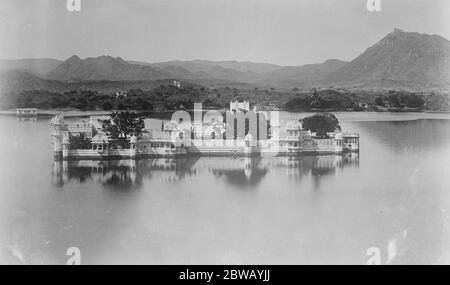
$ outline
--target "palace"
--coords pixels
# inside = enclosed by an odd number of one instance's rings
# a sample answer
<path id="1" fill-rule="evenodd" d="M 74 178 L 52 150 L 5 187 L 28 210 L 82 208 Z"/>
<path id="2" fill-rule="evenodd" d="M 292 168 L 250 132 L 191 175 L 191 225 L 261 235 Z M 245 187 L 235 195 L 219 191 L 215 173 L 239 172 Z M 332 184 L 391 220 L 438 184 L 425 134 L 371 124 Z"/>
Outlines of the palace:
<path id="1" fill-rule="evenodd" d="M 109 116 L 92 116 L 87 120 L 76 123 L 66 123 L 63 116 L 57 115 L 51 119 L 54 154 L 56 158 L 65 160 L 78 159 L 138 158 L 143 157 L 175 157 L 188 155 L 207 156 L 246 156 L 250 157 L 269 156 L 294 156 L 306 154 L 341 154 L 345 152 L 359 152 L 359 135 L 354 133 L 335 132 L 327 133 L 327 138 L 318 138 L 314 132 L 301 129 L 301 124 L 297 121 L 286 122 L 282 121 L 272 124 L 267 129 L 267 134 L 261 135 L 261 129 L 258 125 L 255 130 L 250 130 L 244 135 L 239 136 L 235 131 L 233 137 L 228 137 L 229 126 L 224 122 L 216 121 L 197 123 L 188 126 L 173 121 L 163 122 L 160 129 L 153 129 L 146 124 L 143 134 L 138 137 L 134 135 L 127 137 L 127 145 L 120 144 L 115 140 L 108 137 L 102 128 L 102 121 L 109 120 Z M 90 146 L 81 149 L 73 147 L 72 139 L 81 134 L 90 141 Z M 238 106 L 232 102 L 230 108 Z M 244 104 L 245 110 L 249 105 Z"/>

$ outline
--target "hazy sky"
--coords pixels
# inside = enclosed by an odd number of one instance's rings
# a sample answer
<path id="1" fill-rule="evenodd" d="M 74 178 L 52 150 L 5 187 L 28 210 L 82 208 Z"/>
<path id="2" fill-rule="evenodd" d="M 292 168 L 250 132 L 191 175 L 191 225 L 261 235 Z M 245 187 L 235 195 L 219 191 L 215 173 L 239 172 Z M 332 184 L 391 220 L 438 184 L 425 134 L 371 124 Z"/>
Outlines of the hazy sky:
<path id="1" fill-rule="evenodd" d="M 381 12 L 369 12 L 366 8 L 366 0 L 179 0 L 81 0 L 81 12 L 69 12 L 66 8 L 66 0 L 0 0 L 0 58 L 26 58 L 47 57 L 63 59 L 75 54 L 83 58 L 107 54 L 128 59 L 152 62 L 178 59 L 182 60 L 199 59 L 252 61 L 291 65 L 320 62 L 330 58 L 351 60 L 396 27 L 404 30 L 441 35 L 450 40 L 450 0 L 381 0 Z"/>

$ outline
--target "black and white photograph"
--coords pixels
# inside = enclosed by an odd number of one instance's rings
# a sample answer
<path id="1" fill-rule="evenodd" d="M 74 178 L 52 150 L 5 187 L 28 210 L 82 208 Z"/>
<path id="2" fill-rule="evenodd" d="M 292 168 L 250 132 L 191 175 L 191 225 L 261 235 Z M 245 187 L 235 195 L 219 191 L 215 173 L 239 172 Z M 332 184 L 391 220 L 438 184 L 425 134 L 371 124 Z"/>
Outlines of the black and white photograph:
<path id="1" fill-rule="evenodd" d="M 277 278 L 270 265 L 450 265 L 450 0 L 47 0 L 0 0 L 0 265 L 178 265 L 173 280 L 195 280 L 213 284 L 221 280 L 251 280 L 267 283 Z M 194 266 L 231 266 L 217 271 L 196 271 Z"/>

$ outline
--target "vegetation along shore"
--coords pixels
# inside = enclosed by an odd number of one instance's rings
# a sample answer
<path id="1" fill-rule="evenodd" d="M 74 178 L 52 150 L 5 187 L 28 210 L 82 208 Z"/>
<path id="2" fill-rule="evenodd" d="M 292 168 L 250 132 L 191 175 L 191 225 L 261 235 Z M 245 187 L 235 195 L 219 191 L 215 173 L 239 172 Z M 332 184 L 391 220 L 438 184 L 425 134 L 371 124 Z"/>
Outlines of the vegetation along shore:
<path id="1" fill-rule="evenodd" d="M 0 109 L 5 110 L 17 108 L 36 108 L 50 110 L 76 109 L 84 111 L 89 110 L 107 111 L 116 110 L 135 110 L 158 111 L 188 109 L 192 109 L 194 103 L 202 101 L 204 108 L 225 109 L 231 100 L 248 100 L 254 102 L 262 108 L 292 111 L 450 111 L 449 97 L 445 94 L 430 92 L 414 92 L 402 90 L 381 90 L 376 91 L 339 89 L 331 88 L 313 88 L 309 90 L 299 90 L 295 87 L 291 90 L 278 90 L 271 88 L 240 89 L 227 87 L 217 88 L 189 85 L 180 88 L 167 84 L 161 84 L 156 87 L 148 90 L 132 89 L 123 92 L 109 93 L 90 90 L 74 90 L 62 92 L 53 92 L 45 90 L 32 90 L 4 93 L 0 98 Z"/>

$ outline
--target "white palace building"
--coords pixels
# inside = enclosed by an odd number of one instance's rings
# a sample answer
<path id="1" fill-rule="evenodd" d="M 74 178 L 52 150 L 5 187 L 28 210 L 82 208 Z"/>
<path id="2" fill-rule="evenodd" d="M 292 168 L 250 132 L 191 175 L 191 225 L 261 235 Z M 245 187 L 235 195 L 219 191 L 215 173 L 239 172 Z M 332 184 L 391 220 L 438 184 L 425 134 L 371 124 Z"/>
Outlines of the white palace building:
<path id="1" fill-rule="evenodd" d="M 146 128 L 141 136 L 137 137 L 133 135 L 127 138 L 128 143 L 127 147 L 118 146 L 113 139 L 109 138 L 102 129 L 102 121 L 109 120 L 109 116 L 92 116 L 87 120 L 76 123 L 66 123 L 63 116 L 57 115 L 51 119 L 54 152 L 55 158 L 66 160 L 81 159 L 133 158 L 148 157 L 173 157 L 189 155 L 214 156 L 294 156 L 307 154 L 311 155 L 332 154 L 341 154 L 345 152 L 359 152 L 359 134 L 339 132 L 328 133 L 328 138 L 318 138 L 315 133 L 302 129 L 299 121 L 283 122 L 270 126 L 265 139 L 259 139 L 259 133 L 248 132 L 245 136 L 226 138 L 225 133 L 230 126 L 223 122 L 216 122 L 202 123 L 201 126 L 194 124 L 189 128 L 183 127 L 173 121 L 163 123 L 161 129 Z M 90 140 L 90 147 L 81 149 L 72 149 L 71 139 L 81 134 Z M 248 102 L 230 102 L 230 111 L 249 111 L 250 107 Z"/>

